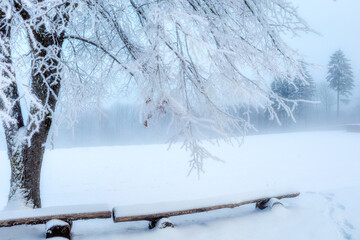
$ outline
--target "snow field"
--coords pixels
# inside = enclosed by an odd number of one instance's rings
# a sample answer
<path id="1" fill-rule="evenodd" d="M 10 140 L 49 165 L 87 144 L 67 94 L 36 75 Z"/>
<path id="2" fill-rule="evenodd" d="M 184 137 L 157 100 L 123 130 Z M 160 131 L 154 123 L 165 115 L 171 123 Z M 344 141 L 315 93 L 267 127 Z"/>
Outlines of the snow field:
<path id="1" fill-rule="evenodd" d="M 241 147 L 222 144 L 215 146 L 209 145 L 210 151 L 225 161 L 225 163 L 209 160 L 205 165 L 206 172 L 199 177 L 194 173 L 187 177 L 189 168 L 186 162 L 190 155 L 177 145 L 167 151 L 167 145 L 125 146 L 88 148 L 60 149 L 46 152 L 43 168 L 42 183 L 42 198 L 44 208 L 49 206 L 105 203 L 111 206 L 120 206 L 200 199 L 275 189 L 295 189 L 301 191 L 301 195 L 294 199 L 283 199 L 285 207 L 276 204 L 272 210 L 259 211 L 254 209 L 254 205 L 248 205 L 237 208 L 170 218 L 175 225 L 174 229 L 148 230 L 146 222 L 120 223 L 115 224 L 111 220 L 94 220 L 73 222 L 73 240 L 153 239 L 316 239 L 360 239 L 360 211 L 358 204 L 360 193 L 360 134 L 340 131 L 331 132 L 312 132 L 249 136 Z M 0 229 L 0 240 L 17 239 L 36 240 L 44 238 L 45 230 L 44 224 L 37 226 L 20 226 Z M 0 152 L 0 208 L 5 207 L 9 185 L 9 167 L 5 152 Z"/>

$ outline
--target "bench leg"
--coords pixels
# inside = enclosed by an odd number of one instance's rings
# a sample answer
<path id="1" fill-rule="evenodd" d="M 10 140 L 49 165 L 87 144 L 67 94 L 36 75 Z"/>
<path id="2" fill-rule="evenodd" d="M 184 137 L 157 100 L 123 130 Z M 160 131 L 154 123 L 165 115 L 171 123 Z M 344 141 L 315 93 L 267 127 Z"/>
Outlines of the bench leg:
<path id="1" fill-rule="evenodd" d="M 72 238 L 71 237 L 71 232 L 72 222 L 70 221 L 52 220 L 51 220 L 46 223 L 46 239 L 56 237 L 62 237 L 68 239 Z"/>
<path id="2" fill-rule="evenodd" d="M 283 205 L 280 201 L 281 200 L 274 198 L 269 199 L 271 198 L 260 201 L 256 203 L 256 208 L 262 210 L 266 209 L 267 208 L 272 208 L 273 206 L 278 204 Z"/>
<path id="3" fill-rule="evenodd" d="M 256 202 L 256 208 L 262 210 L 263 210 L 268 207 L 267 204 L 268 203 L 270 199 L 266 199 L 258 202 Z"/>
<path id="4" fill-rule="evenodd" d="M 150 221 L 149 225 L 149 229 L 152 229 L 156 227 L 156 228 L 161 229 L 169 227 L 174 228 L 174 225 L 169 218 L 161 218 L 159 219 L 155 219 L 151 221 Z"/>

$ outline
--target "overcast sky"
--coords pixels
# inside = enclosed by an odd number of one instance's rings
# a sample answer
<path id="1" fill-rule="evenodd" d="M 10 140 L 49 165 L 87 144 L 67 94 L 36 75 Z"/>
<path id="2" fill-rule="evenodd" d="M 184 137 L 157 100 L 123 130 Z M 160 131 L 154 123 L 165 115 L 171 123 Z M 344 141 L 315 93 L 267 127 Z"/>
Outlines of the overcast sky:
<path id="1" fill-rule="evenodd" d="M 302 34 L 300 38 L 292 39 L 291 44 L 306 56 L 310 62 L 322 65 L 320 69 L 310 70 L 313 76 L 315 81 L 324 81 L 326 76 L 327 71 L 326 66 L 329 60 L 330 55 L 338 49 L 342 49 L 346 56 L 351 62 L 355 78 L 355 85 L 360 86 L 360 0 L 291 0 L 294 5 L 298 7 L 299 14 L 303 17 L 312 28 L 321 34 L 321 36 L 314 34 Z"/>

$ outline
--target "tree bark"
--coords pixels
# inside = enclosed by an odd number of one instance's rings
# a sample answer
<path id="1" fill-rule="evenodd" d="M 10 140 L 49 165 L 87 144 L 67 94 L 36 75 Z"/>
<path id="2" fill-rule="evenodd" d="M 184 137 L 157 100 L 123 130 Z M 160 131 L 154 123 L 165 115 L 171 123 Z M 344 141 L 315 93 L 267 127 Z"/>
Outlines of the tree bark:
<path id="1" fill-rule="evenodd" d="M 34 208 L 41 208 L 40 187 L 40 179 L 41 169 L 47 136 L 51 125 L 51 119 L 48 117 L 39 124 L 38 132 L 32 134 L 31 130 L 26 130 L 24 137 L 29 137 L 29 135 L 33 134 L 28 143 L 27 141 L 20 143 L 17 147 L 16 142 L 13 146 L 11 142 L 8 142 L 8 149 L 11 166 L 11 178 L 9 198 L 9 202 L 28 206 Z M 10 150 L 16 148 L 15 152 Z M 18 134 L 22 134 L 20 130 Z M 7 135 L 7 137 L 11 135 Z"/>

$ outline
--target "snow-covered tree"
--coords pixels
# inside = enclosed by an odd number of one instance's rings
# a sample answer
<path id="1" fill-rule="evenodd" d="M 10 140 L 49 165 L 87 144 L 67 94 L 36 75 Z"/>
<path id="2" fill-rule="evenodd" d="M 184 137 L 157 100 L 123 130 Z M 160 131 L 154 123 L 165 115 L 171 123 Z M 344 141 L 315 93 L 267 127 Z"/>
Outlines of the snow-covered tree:
<path id="1" fill-rule="evenodd" d="M 352 69 L 349 61 L 341 50 L 337 50 L 330 58 L 330 61 L 328 65 L 328 73 L 326 78 L 329 83 L 329 85 L 332 89 L 336 91 L 337 97 L 337 116 L 339 116 L 340 100 L 345 103 L 348 102 L 348 97 L 351 96 L 351 91 L 354 87 L 354 83 Z"/>
<path id="2" fill-rule="evenodd" d="M 315 85 L 313 80 L 311 76 L 304 66 L 305 76 L 306 82 L 296 77 L 293 82 L 289 82 L 283 79 L 278 78 L 274 80 L 271 84 L 271 89 L 280 97 L 285 99 L 289 102 L 288 106 L 292 108 L 292 113 L 286 112 L 276 100 L 273 104 L 273 107 L 282 123 L 288 122 L 288 120 L 294 117 L 302 119 L 301 118 L 308 114 L 309 105 L 308 101 L 312 101 L 315 93 Z"/>
<path id="3" fill-rule="evenodd" d="M 251 105 L 255 108 L 267 108 L 271 116 L 277 118 L 271 103 L 275 101 L 291 115 L 287 102 L 270 89 L 268 78 L 280 78 L 291 83 L 294 76 L 304 80 L 304 72 L 299 61 L 300 57 L 281 38 L 283 33 L 296 34 L 300 31 L 307 31 L 308 27 L 298 15 L 295 8 L 285 0 L 178 0 L 156 1 L 120 0 L 1 0 L 0 6 L 0 115 L 4 126 L 12 172 L 9 203 L 17 202 L 32 207 L 41 207 L 39 184 L 41 167 L 45 145 L 51 126 L 62 121 L 76 122 L 79 112 L 90 106 L 98 106 L 102 99 L 120 97 L 128 92 L 141 103 L 144 125 L 153 124 L 166 113 L 171 115 L 170 129 L 178 129 L 173 141 L 182 140 L 185 148 L 192 151 L 191 167 L 202 171 L 203 159 L 212 155 L 200 145 L 205 133 L 211 131 L 227 139 L 235 129 L 244 133 L 252 126 L 246 115 L 233 114 L 229 110 Z"/>

